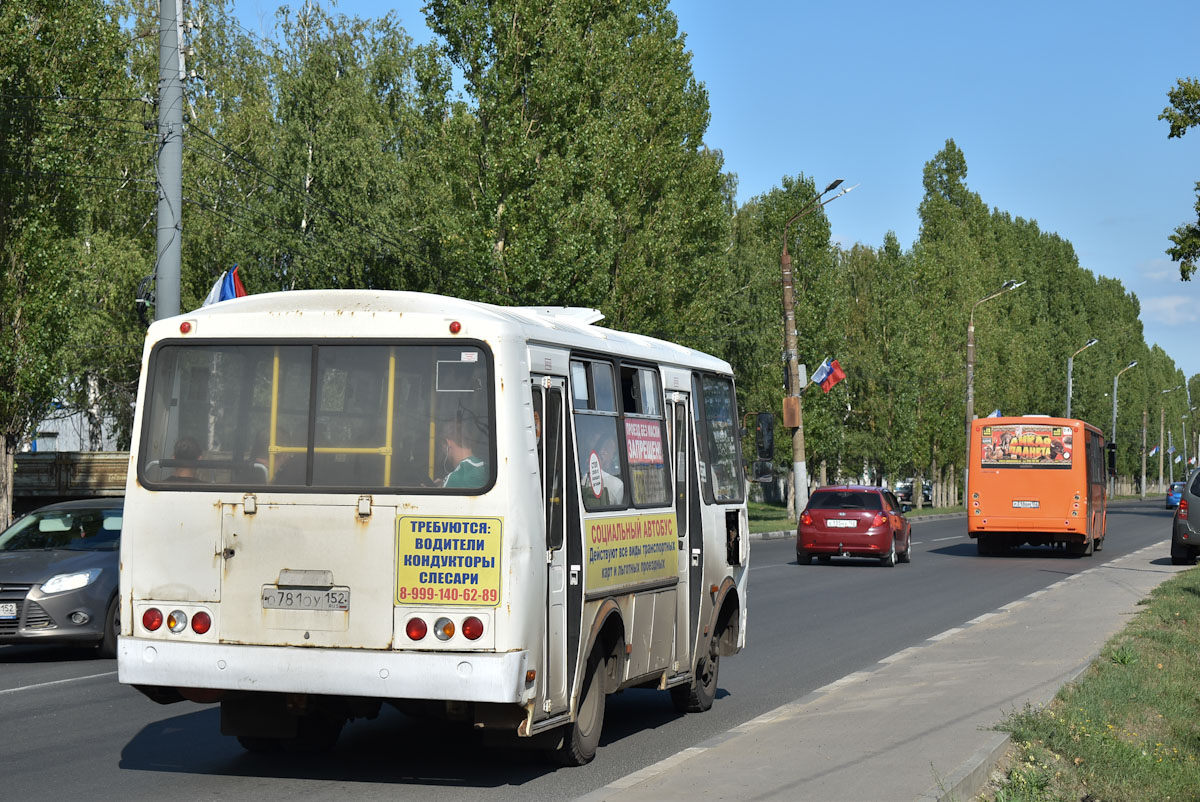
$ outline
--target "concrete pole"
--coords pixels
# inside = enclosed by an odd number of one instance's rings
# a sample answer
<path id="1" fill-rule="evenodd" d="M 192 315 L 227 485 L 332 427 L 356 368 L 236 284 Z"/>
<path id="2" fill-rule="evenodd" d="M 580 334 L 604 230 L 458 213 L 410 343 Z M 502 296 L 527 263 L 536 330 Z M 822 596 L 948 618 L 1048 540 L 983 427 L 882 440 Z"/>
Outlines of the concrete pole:
<path id="1" fill-rule="evenodd" d="M 1140 495 L 1141 500 L 1145 501 L 1146 495 L 1146 448 L 1148 412 L 1144 407 L 1143 414 L 1142 439 L 1142 448 Z"/>
<path id="2" fill-rule="evenodd" d="M 182 0 L 160 0 L 159 99 L 157 180 L 158 192 L 156 233 L 155 296 L 155 319 L 177 316 L 180 310 L 182 167 L 183 85 L 184 66 L 182 48 Z"/>
<path id="3" fill-rule="evenodd" d="M 1073 360 L 1074 356 L 1072 355 L 1068 360 L 1067 394 L 1066 411 L 1065 418 L 1071 418 L 1071 412 L 1072 406 L 1071 402 L 1072 398 L 1073 370 Z"/>
<path id="4" fill-rule="evenodd" d="M 1158 477 L 1158 491 L 1160 494 L 1164 492 L 1163 479 L 1163 472 L 1164 468 L 1163 464 L 1165 448 L 1165 406 L 1161 407 L 1160 420 L 1159 454 Z"/>

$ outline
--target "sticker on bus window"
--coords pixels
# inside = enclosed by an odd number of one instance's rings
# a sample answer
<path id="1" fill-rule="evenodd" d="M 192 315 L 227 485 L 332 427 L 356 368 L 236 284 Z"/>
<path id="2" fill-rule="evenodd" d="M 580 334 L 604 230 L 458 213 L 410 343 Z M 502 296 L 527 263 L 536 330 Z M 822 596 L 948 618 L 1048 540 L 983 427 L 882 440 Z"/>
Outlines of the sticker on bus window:
<path id="1" fill-rule="evenodd" d="M 489 518 L 430 516 L 399 516 L 397 520 L 395 603 L 476 606 L 496 606 L 499 602 L 500 580 L 500 560 L 503 522 L 501 518 Z"/>
<path id="2" fill-rule="evenodd" d="M 1074 448 L 1072 430 L 1066 427 L 1043 424 L 1023 424 L 983 426 L 980 431 L 981 467 L 992 468 L 1026 467 L 1045 468 L 1071 468 Z"/>
<path id="3" fill-rule="evenodd" d="M 640 584 L 677 577 L 679 570 L 677 548 L 676 518 L 673 512 L 632 516 L 594 518 L 587 521 L 585 529 L 585 543 L 587 550 L 586 578 L 588 592 L 630 584 Z"/>

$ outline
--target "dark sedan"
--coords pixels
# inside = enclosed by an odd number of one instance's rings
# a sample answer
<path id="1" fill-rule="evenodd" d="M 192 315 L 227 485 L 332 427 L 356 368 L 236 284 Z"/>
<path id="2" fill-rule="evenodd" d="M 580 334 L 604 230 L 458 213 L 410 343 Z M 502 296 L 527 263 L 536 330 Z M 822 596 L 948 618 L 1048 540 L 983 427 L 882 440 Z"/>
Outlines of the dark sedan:
<path id="1" fill-rule="evenodd" d="M 0 533 L 0 643 L 44 643 L 95 644 L 101 657 L 115 657 L 119 618 L 118 614 L 119 550 L 123 504 L 121 498 L 56 503 L 27 514 Z"/>

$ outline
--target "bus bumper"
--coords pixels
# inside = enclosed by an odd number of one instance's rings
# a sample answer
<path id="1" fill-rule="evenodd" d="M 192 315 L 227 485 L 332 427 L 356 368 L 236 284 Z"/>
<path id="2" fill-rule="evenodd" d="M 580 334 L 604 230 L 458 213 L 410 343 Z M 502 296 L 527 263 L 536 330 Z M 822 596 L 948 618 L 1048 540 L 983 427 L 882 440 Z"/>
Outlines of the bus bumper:
<path id="1" fill-rule="evenodd" d="M 121 637 L 118 644 L 118 674 L 120 683 L 143 686 L 354 696 L 388 699 L 423 699 L 524 704 L 534 694 L 534 686 L 525 682 L 529 653 L 525 650 L 501 653 L 469 653 L 401 652 L 177 642 Z"/>

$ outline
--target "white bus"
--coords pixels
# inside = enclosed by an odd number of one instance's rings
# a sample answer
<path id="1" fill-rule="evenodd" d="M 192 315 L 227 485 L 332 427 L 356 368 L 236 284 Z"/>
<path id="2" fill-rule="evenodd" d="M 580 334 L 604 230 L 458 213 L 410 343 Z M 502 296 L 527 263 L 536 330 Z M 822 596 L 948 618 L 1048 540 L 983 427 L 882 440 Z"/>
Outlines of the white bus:
<path id="1" fill-rule="evenodd" d="M 312 751 L 332 746 L 348 719 L 376 716 L 382 704 L 467 721 L 489 733 L 515 735 L 575 766 L 595 756 L 607 694 L 628 687 L 661 688 L 681 711 L 705 711 L 715 699 L 719 658 L 740 651 L 745 639 L 748 541 L 739 421 L 729 364 L 677 344 L 591 325 L 603 317 L 595 310 L 495 306 L 427 294 L 346 290 L 265 294 L 228 301 L 151 325 L 144 350 L 121 551 L 119 678 L 158 702 L 220 703 L 222 730 L 253 751 Z"/>

